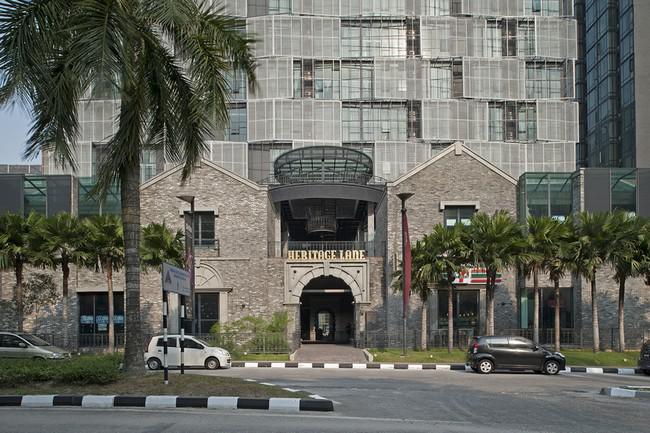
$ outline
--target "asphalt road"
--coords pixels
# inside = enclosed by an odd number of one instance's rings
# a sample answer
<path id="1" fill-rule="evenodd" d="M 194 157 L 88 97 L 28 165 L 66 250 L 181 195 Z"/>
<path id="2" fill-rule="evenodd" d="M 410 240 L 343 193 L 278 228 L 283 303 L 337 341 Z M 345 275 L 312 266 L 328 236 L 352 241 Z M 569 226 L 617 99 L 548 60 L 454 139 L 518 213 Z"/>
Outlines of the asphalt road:
<path id="1" fill-rule="evenodd" d="M 613 398 L 599 395 L 601 387 L 633 384 L 650 386 L 650 377 L 635 376 L 574 374 L 551 377 L 527 373 L 501 373 L 485 376 L 472 373 L 450 371 L 278 369 L 248 369 L 238 368 L 227 371 L 193 373 L 243 377 L 318 394 L 335 401 L 335 413 L 303 413 L 295 415 L 240 411 L 177 410 L 169 411 L 129 410 L 45 409 L 0 408 L 0 432 L 22 433 L 43 432 L 143 433 L 162 432 L 379 432 L 602 432 L 650 432 L 650 400 Z"/>

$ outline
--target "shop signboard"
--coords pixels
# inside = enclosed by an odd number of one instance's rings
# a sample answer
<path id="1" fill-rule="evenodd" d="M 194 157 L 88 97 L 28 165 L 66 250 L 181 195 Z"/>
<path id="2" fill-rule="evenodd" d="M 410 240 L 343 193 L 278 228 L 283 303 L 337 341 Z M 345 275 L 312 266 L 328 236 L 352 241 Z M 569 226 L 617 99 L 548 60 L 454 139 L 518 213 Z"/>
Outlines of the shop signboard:
<path id="1" fill-rule="evenodd" d="M 482 285 L 487 283 L 487 276 L 485 268 L 466 268 L 459 273 L 454 281 L 454 285 Z M 501 273 L 497 273 L 496 280 L 497 284 L 502 282 L 502 277 Z"/>

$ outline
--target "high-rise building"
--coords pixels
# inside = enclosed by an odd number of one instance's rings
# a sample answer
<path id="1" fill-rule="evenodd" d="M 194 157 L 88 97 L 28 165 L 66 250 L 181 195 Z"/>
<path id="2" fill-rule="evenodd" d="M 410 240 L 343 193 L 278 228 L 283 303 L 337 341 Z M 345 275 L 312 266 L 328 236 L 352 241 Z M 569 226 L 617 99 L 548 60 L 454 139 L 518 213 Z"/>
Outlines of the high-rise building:
<path id="1" fill-rule="evenodd" d="M 639 55 L 650 39 L 650 31 L 645 25 L 650 17 L 650 2 L 643 0 L 575 0 L 576 15 L 580 23 L 579 30 L 581 58 L 577 71 L 578 82 L 577 91 L 583 102 L 581 121 L 581 141 L 579 163 L 590 167 L 650 167 L 650 147 L 647 143 L 650 138 L 650 125 L 642 120 L 649 116 L 650 92 L 647 88 L 650 60 L 647 56 Z"/>
<path id="2" fill-rule="evenodd" d="M 577 22 L 573 17 L 573 0 L 225 0 L 225 13 L 246 18 L 248 31 L 257 38 L 255 49 L 259 90 L 250 94 L 242 77 L 232 77 L 229 127 L 210 136 L 208 159 L 240 175 L 261 183 L 271 176 L 273 160 L 286 151 L 307 146 L 322 145 L 343 146 L 362 151 L 372 158 L 374 175 L 393 180 L 428 160 L 453 142 L 460 142 L 516 178 L 525 171 L 573 171 L 578 139 L 578 105 L 575 99 L 575 64 L 577 57 Z M 119 103 L 108 93 L 80 102 L 81 137 L 77 153 L 80 176 L 93 176 L 107 138 L 114 131 L 113 118 Z M 165 168 L 163 157 L 150 153 L 143 155 L 143 181 Z M 46 156 L 45 173 L 58 172 Z"/>

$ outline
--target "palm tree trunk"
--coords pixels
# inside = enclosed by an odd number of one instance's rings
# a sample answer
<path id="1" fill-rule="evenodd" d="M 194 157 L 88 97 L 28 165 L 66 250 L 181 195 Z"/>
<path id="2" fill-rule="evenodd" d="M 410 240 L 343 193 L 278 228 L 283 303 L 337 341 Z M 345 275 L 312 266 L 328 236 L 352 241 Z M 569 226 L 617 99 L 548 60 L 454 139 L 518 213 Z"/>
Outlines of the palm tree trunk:
<path id="1" fill-rule="evenodd" d="M 539 320 L 540 296 L 539 292 L 538 271 L 534 269 L 533 274 L 533 281 L 534 299 L 533 332 L 533 340 L 535 345 L 539 345 Z"/>
<path id="2" fill-rule="evenodd" d="M 453 349 L 454 345 L 454 314 L 453 297 L 454 295 L 453 284 L 449 284 L 448 297 L 448 352 L 451 353 Z"/>
<path id="3" fill-rule="evenodd" d="M 625 288 L 625 278 L 621 278 L 619 285 L 618 313 L 619 340 L 619 351 L 624 353 L 625 349 L 625 340 L 624 317 Z"/>
<path id="4" fill-rule="evenodd" d="M 15 261 L 15 266 L 14 268 L 15 272 L 16 284 L 14 292 L 14 296 L 16 304 L 16 308 L 17 324 L 18 331 L 22 332 L 23 330 L 23 288 L 23 262 L 19 259 Z"/>
<path id="5" fill-rule="evenodd" d="M 600 348 L 599 339 L 599 324 L 597 303 L 596 290 L 596 272 L 593 272 L 591 278 L 591 290 L 592 312 L 593 341 L 593 352 L 599 352 Z"/>
<path id="6" fill-rule="evenodd" d="M 69 287 L 69 282 L 70 270 L 68 260 L 67 260 L 64 255 L 62 258 L 61 265 L 63 277 L 62 284 L 62 293 L 64 298 L 68 297 Z"/>
<path id="7" fill-rule="evenodd" d="M 554 289 L 555 293 L 554 294 L 555 302 L 554 311 L 555 315 L 554 319 L 555 335 L 555 351 L 560 351 L 560 342 L 561 344 L 560 337 L 561 328 L 560 319 L 560 294 L 559 279 L 554 279 Z"/>
<path id="8" fill-rule="evenodd" d="M 426 299 L 422 299 L 421 324 L 421 350 L 427 350 L 428 331 L 428 325 L 427 327 L 428 319 L 427 313 L 428 311 L 428 302 Z"/>
<path id="9" fill-rule="evenodd" d="M 487 273 L 486 296 L 487 305 L 486 324 L 486 335 L 494 335 L 494 284 L 495 279 L 492 278 L 491 272 Z"/>
<path id="10" fill-rule="evenodd" d="M 140 265 L 139 252 L 140 230 L 140 168 L 139 160 L 133 163 L 131 167 L 124 168 L 121 174 L 121 197 L 122 215 L 125 249 L 125 274 L 126 296 L 125 327 L 125 343 L 124 366 L 128 372 L 139 373 L 144 372 L 144 365 L 142 352 L 143 346 L 143 338 L 141 328 L 140 295 Z"/>
<path id="11" fill-rule="evenodd" d="M 114 316 L 114 301 L 113 292 L 112 263 L 110 259 L 104 264 L 105 270 L 107 283 L 108 293 L 108 349 L 109 353 L 113 353 L 115 349 Z"/>
<path id="12" fill-rule="evenodd" d="M 70 272 L 68 260 L 66 255 L 62 253 L 62 259 L 61 264 L 63 277 L 62 284 L 62 291 L 63 297 L 62 301 L 63 327 L 63 334 L 64 346 L 68 347 L 69 343 L 68 338 L 68 332 L 69 306 L 68 302 L 69 284 L 69 280 Z"/>

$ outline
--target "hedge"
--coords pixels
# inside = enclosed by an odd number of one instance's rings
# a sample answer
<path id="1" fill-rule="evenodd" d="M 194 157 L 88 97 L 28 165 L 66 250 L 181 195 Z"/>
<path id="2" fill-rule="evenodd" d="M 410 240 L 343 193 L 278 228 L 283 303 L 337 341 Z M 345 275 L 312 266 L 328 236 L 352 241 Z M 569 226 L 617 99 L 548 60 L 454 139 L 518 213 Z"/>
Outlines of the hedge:
<path id="1" fill-rule="evenodd" d="M 38 382 L 50 382 L 82 385 L 91 384 L 106 384 L 115 382 L 120 378 L 121 374 L 120 370 L 121 356 L 117 355 L 104 355 L 102 356 L 81 356 L 66 360 L 43 360 L 21 359 L 0 359 L 0 387 L 11 387 Z"/>

